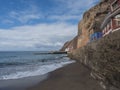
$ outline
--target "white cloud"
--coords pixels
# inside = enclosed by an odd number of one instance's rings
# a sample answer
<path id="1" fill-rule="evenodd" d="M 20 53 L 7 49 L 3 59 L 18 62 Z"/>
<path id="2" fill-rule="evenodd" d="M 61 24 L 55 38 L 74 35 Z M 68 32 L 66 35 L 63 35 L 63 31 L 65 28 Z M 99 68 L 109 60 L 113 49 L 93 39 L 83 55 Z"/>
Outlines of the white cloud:
<path id="1" fill-rule="evenodd" d="M 54 3 L 58 6 L 54 7 L 50 7 L 47 11 L 48 12 L 40 11 L 40 8 L 42 8 L 34 3 L 29 3 L 31 2 L 27 3 L 30 4 L 28 5 L 29 7 L 23 10 L 21 8 L 21 11 L 11 11 L 9 14 L 9 16 L 21 22 L 22 23 L 26 23 L 30 21 L 31 20 L 45 19 L 56 20 L 64 21 L 73 19 L 78 20 L 78 19 L 80 20 L 82 16 L 83 13 L 91 7 L 95 5 L 95 3 L 99 1 L 100 0 L 68 0 L 70 1 L 64 0 L 52 0 L 50 1 Z M 49 18 L 45 18 L 46 15 Z M 26 3 L 28 2 L 24 2 Z"/>
<path id="2" fill-rule="evenodd" d="M 2 21 L 2 23 L 7 24 L 11 24 L 15 23 L 11 20 L 6 19 Z"/>
<path id="3" fill-rule="evenodd" d="M 95 3 L 99 1 L 100 0 L 50 0 L 56 2 L 57 6 L 52 8 L 50 7 L 48 11 L 47 9 L 47 12 L 40 11 L 40 7 L 34 4 L 30 3 L 27 3 L 31 5 L 27 5 L 30 7 L 24 9 L 23 11 L 22 9 L 19 11 L 10 11 L 9 14 L 10 19 L 19 21 L 20 22 L 23 24 L 25 24 L 32 20 L 39 20 L 45 18 L 43 19 L 54 20 L 52 21 L 57 20 L 53 23 L 47 23 L 32 25 L 31 26 L 29 25 L 13 27 L 9 29 L 0 29 L 0 50 L 40 50 L 45 50 L 56 49 L 61 48 L 65 41 L 72 39 L 77 33 L 77 25 L 71 24 L 65 21 L 68 20 L 79 20 L 82 18 L 82 14 L 91 7 L 95 5 Z M 12 23 L 11 22 L 7 20 L 3 22 L 10 23 Z M 46 16 L 46 18 L 43 17 Z M 59 23 L 56 23 L 57 22 Z"/>
<path id="4" fill-rule="evenodd" d="M 56 8 L 53 8 L 49 11 L 53 11 L 48 13 L 53 13 L 47 17 L 49 17 L 49 19 L 64 21 L 67 20 L 75 19 L 73 20 L 80 20 L 82 17 L 83 13 L 91 7 L 95 5 L 95 4 L 99 2 L 99 0 L 54 0 L 52 1 L 56 2 L 57 6 Z M 55 16 L 54 14 L 55 12 Z"/>
<path id="5" fill-rule="evenodd" d="M 56 1 L 58 4 L 59 2 L 59 4 L 62 9 L 63 5 L 65 8 L 73 10 L 74 9 L 75 10 L 79 10 L 85 8 L 83 9 L 88 9 L 93 6 L 98 2 L 100 1 L 98 0 L 68 0 L 70 1 L 64 0 L 53 0 Z M 64 8 L 63 7 L 63 9 L 64 9 Z"/>
<path id="6" fill-rule="evenodd" d="M 30 5 L 29 7 L 24 10 L 18 11 L 13 11 L 9 12 L 9 16 L 14 19 L 20 21 L 22 23 L 26 23 L 31 20 L 38 19 L 42 18 L 43 17 L 40 13 L 40 11 L 38 11 L 37 7 L 34 5 Z"/>
<path id="7" fill-rule="evenodd" d="M 64 43 L 66 41 L 69 39 L 72 39 L 76 34 L 77 27 L 78 26 L 69 24 L 63 23 L 55 23 L 51 24 L 39 24 L 31 26 L 26 26 L 14 27 L 8 30 L 2 29 L 0 29 L 0 50 L 20 50 L 18 49 L 25 50 L 36 50 L 36 49 L 40 50 L 44 48 L 44 49 L 49 50 L 51 47 L 51 49 L 55 48 L 57 49 L 61 47 Z"/>
<path id="8" fill-rule="evenodd" d="M 50 18 L 48 19 L 61 21 L 72 20 L 81 20 L 79 19 L 83 16 L 81 15 L 53 15 L 48 17 Z"/>

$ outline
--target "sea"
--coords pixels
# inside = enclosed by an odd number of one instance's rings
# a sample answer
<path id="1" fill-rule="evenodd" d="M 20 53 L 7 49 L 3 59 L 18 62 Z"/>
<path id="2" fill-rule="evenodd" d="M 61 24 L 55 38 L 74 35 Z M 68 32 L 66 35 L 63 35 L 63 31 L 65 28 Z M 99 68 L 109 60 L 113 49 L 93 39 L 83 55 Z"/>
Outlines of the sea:
<path id="1" fill-rule="evenodd" d="M 4 51 L 0 52 L 0 90 L 26 90 L 26 88 L 31 87 L 36 84 L 44 80 L 48 77 L 49 72 L 51 72 L 64 66 L 76 62 L 72 60 L 70 60 L 67 56 L 67 54 L 48 54 L 49 52 L 30 51 L 29 51 Z"/>
<path id="2" fill-rule="evenodd" d="M 18 79 L 21 78 L 28 77 L 32 76 L 43 75 L 50 72 L 62 67 L 66 65 L 75 62 L 71 60 L 66 56 L 68 55 L 64 54 L 48 54 L 48 52 L 38 52 L 32 51 L 16 52 L 12 52 L 8 51 L 10 52 L 0 52 L 0 80 Z"/>

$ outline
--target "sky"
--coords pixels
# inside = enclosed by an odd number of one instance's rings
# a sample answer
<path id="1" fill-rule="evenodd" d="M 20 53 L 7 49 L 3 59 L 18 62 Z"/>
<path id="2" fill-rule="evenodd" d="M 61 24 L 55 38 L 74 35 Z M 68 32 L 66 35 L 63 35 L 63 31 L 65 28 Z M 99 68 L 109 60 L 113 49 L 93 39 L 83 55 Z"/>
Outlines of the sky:
<path id="1" fill-rule="evenodd" d="M 0 0 L 0 51 L 41 51 L 58 50 L 61 48 L 66 41 L 70 40 L 77 35 L 77 28 L 78 23 L 82 18 L 84 12 L 95 5 L 100 1 L 98 0 Z"/>

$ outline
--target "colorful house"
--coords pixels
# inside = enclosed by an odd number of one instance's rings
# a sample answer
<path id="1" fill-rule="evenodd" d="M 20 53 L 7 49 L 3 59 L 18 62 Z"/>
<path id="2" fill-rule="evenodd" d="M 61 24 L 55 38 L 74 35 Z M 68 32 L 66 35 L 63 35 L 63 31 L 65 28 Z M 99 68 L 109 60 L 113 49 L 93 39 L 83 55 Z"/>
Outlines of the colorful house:
<path id="1" fill-rule="evenodd" d="M 115 31 L 120 30 L 120 0 L 110 0 L 110 11 L 108 15 L 106 17 L 104 21 L 101 26 L 102 31 L 103 35 L 104 36 L 105 36 L 110 33 Z"/>

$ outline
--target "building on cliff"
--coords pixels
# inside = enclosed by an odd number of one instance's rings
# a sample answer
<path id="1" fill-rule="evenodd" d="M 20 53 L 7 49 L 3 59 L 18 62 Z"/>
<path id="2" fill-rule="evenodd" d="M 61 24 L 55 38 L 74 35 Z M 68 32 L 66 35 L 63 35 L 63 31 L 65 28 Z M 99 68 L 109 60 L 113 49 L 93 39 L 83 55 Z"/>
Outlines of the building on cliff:
<path id="1" fill-rule="evenodd" d="M 81 48 L 85 46 L 92 40 L 93 40 L 97 39 L 101 37 L 101 34 L 98 34 L 99 32 L 102 33 L 101 24 L 101 22 L 102 24 L 104 20 L 109 11 L 109 0 L 102 0 L 102 1 L 93 7 L 86 11 L 83 15 L 83 17 L 78 24 L 78 33 L 76 37 L 70 41 L 66 42 L 60 50 L 61 51 L 66 51 L 70 52 L 74 51 L 79 48 Z"/>
<path id="2" fill-rule="evenodd" d="M 78 27 L 78 36 L 77 34 L 78 38 L 77 43 L 77 48 L 81 48 L 87 45 L 90 41 L 98 38 L 96 34 L 96 33 L 99 34 L 96 32 L 102 32 L 101 27 L 100 29 L 101 24 L 104 20 L 109 11 L 108 10 L 109 6 L 109 2 L 108 0 L 104 0 L 102 1 L 96 5 L 85 12 L 83 16 L 83 19 L 79 22 Z"/>
<path id="3" fill-rule="evenodd" d="M 102 31 L 103 35 L 104 36 L 105 36 L 110 33 L 120 29 L 120 0 L 110 0 L 110 12 L 109 12 L 101 26 Z"/>

